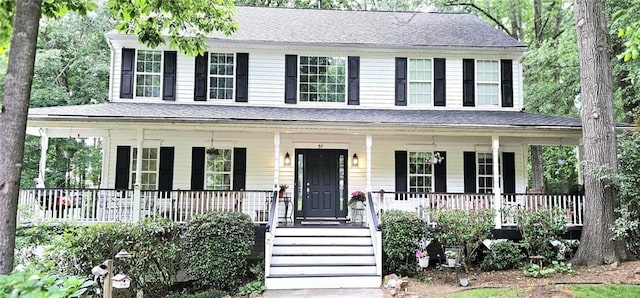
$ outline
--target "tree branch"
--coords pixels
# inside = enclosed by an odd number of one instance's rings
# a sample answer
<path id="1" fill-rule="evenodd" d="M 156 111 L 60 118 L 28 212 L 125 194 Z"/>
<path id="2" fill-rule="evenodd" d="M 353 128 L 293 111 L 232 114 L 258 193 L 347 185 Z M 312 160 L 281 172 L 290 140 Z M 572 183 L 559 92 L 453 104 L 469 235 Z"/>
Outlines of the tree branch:
<path id="1" fill-rule="evenodd" d="M 461 6 L 467 6 L 472 8 L 478 11 L 483 15 L 488 18 L 509 35 L 515 38 L 517 38 L 515 35 L 493 16 L 483 9 L 477 6 L 475 3 L 471 2 L 461 2 L 450 0 L 452 1 L 448 1 L 445 5 L 452 6 L 456 5 Z"/>

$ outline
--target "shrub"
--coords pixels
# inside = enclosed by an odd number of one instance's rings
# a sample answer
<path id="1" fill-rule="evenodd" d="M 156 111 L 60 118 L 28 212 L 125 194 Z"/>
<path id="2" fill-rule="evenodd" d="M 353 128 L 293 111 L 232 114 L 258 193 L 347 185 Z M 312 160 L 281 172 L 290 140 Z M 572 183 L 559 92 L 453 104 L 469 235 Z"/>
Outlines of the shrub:
<path id="1" fill-rule="evenodd" d="M 522 265 L 525 255 L 521 252 L 519 244 L 512 241 L 496 242 L 491 247 L 491 248 L 486 254 L 480 265 L 481 270 L 485 271 L 504 270 L 516 268 Z"/>
<path id="2" fill-rule="evenodd" d="M 468 269 L 468 260 L 474 257 L 475 252 L 480 246 L 483 240 L 491 237 L 491 230 L 494 225 L 494 210 L 490 209 L 483 209 L 479 210 L 436 210 L 433 215 L 433 221 L 437 223 L 437 230 L 434 236 L 440 244 L 451 246 L 461 246 L 463 250 L 461 263 L 467 271 Z"/>
<path id="3" fill-rule="evenodd" d="M 636 132 L 621 133 L 618 138 L 618 163 L 619 173 L 611 177 L 615 187 L 619 190 L 618 196 L 620 200 L 620 206 L 616 210 L 617 215 L 613 229 L 615 235 L 614 239 L 624 239 L 626 243 L 628 251 L 636 256 L 640 256 L 640 196 L 638 196 L 638 189 L 640 189 L 640 134 Z"/>
<path id="4" fill-rule="evenodd" d="M 213 212 L 194 217 L 188 224 L 181 240 L 181 245 L 187 273 L 197 279 L 197 284 L 203 288 L 213 288 L 235 292 L 238 286 L 244 281 L 247 269 L 246 259 L 250 254 L 255 241 L 253 223 L 248 215 L 241 213 Z"/>
<path id="5" fill-rule="evenodd" d="M 401 275 L 413 275 L 416 271 L 416 260 L 415 255 L 416 251 L 419 247 L 419 242 L 424 238 L 428 236 L 428 231 L 425 224 L 417 214 L 410 212 L 395 210 L 391 210 L 383 213 L 381 219 L 383 254 L 383 267 L 386 273 L 397 273 Z"/>
<path id="6" fill-rule="evenodd" d="M 91 297 L 89 289 L 94 286 L 94 282 L 74 277 L 67 277 L 55 275 L 47 275 L 38 272 L 20 271 L 15 271 L 9 275 L 0 275 L 0 297 L 10 298 L 19 297 L 49 297 L 53 298 L 57 297 L 61 298 L 70 297 Z"/>
<path id="7" fill-rule="evenodd" d="M 558 208 L 553 209 L 521 210 L 516 211 L 516 221 L 523 238 L 521 243 L 529 256 L 544 256 L 547 263 L 556 259 L 556 253 L 554 248 L 551 243 L 552 240 L 562 240 L 562 236 L 566 231 L 566 222 L 565 211 Z"/>
<path id="8" fill-rule="evenodd" d="M 227 293 L 223 291 L 214 289 L 210 289 L 203 292 L 193 293 L 172 293 L 166 296 L 166 298 L 221 298 L 228 297 Z"/>

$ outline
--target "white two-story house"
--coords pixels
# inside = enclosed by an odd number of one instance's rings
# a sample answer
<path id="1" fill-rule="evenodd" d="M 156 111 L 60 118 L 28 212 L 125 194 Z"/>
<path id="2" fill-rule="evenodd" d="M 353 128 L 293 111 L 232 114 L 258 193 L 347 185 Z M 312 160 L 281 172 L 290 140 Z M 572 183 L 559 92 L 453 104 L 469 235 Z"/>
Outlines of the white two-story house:
<path id="1" fill-rule="evenodd" d="M 46 137 L 101 137 L 103 141 L 103 176 L 100 188 L 119 198 L 132 197 L 135 206 L 127 218 L 134 219 L 168 210 L 177 221 L 185 210 L 211 210 L 217 204 L 248 213 L 257 223 L 269 221 L 264 203 L 281 184 L 290 186 L 284 196 L 289 202 L 285 216 L 296 224 L 306 221 L 355 219 L 348 207 L 351 191 L 371 191 L 374 205 L 364 221 L 371 220 L 381 210 L 393 208 L 412 210 L 436 206 L 435 199 L 451 199 L 448 208 L 497 208 L 516 199 L 524 206 L 529 200 L 507 196 L 527 192 L 527 155 L 530 144 L 578 146 L 581 138 L 581 119 L 533 114 L 523 111 L 522 59 L 525 48 L 520 42 L 470 14 L 405 12 L 345 11 L 302 9 L 238 7 L 235 19 L 240 27 L 229 37 L 216 33 L 207 39 L 208 50 L 201 56 L 189 57 L 167 47 L 151 49 L 140 44 L 134 36 L 111 32 L 105 35 L 111 51 L 110 101 L 100 104 L 29 109 L 28 131 Z M 228 193 L 215 198 L 225 202 L 201 201 L 208 193 Z M 106 211 L 96 210 L 95 220 L 110 220 Z M 240 207 L 238 198 L 228 201 L 230 193 L 243 195 L 245 205 Z M 218 148 L 218 156 L 207 158 L 207 148 Z M 145 198 L 158 199 L 155 212 Z M 497 228 L 506 223 L 504 216 L 495 218 Z M 574 223 L 581 223 L 580 212 L 575 212 Z M 578 211 L 577 201 L 570 201 L 572 210 Z"/>

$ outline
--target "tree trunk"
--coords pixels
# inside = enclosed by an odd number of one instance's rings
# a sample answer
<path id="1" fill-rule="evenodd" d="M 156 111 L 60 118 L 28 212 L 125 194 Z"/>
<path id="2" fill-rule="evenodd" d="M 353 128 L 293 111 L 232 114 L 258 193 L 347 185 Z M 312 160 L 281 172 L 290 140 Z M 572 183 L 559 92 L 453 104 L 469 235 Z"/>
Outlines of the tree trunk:
<path id="1" fill-rule="evenodd" d="M 16 223 L 20 176 L 22 166 L 28 107 L 33 76 L 39 23 L 41 12 L 41 0 L 22 0 L 16 2 L 16 10 L 13 25 L 13 32 L 4 89 L 4 100 L 0 117 L 0 126 L 2 130 L 0 137 L 0 147 L 2 151 L 0 158 L 0 274 L 9 274 L 13 269 L 15 241 Z"/>
<path id="2" fill-rule="evenodd" d="M 534 34 L 535 32 L 534 46 L 538 47 L 543 39 L 542 32 L 543 29 L 541 12 L 542 10 L 542 0 L 535 0 L 533 1 L 534 11 Z"/>
<path id="3" fill-rule="evenodd" d="M 544 176 L 543 153 L 543 147 L 540 145 L 530 145 L 531 159 L 531 182 L 530 189 L 543 189 L 544 183 Z"/>
<path id="4" fill-rule="evenodd" d="M 615 124 L 613 119 L 612 84 L 612 74 L 608 40 L 607 19 L 604 0 L 575 0 L 575 11 L 580 65 L 581 95 L 583 106 L 582 117 L 585 170 L 584 175 L 585 185 L 584 224 L 579 248 L 572 261 L 575 264 L 593 266 L 612 263 L 626 258 L 625 246 L 622 240 L 611 241 L 613 234 L 610 228 L 614 225 L 615 215 L 614 210 L 619 204 L 616 188 L 610 179 L 604 178 L 603 172 L 615 174 L 617 170 Z"/>

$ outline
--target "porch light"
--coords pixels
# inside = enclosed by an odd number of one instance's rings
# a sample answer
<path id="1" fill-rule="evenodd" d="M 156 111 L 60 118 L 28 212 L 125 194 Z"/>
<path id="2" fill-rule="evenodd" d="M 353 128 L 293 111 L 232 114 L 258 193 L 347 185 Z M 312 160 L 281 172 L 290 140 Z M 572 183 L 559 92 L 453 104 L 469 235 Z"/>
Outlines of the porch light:
<path id="1" fill-rule="evenodd" d="M 352 165 L 354 166 L 358 166 L 359 162 L 359 161 L 358 157 L 356 153 L 354 153 L 352 159 Z"/>
<path id="2" fill-rule="evenodd" d="M 287 152 L 284 157 L 284 164 L 286 165 L 290 165 L 291 163 L 290 155 L 289 152 Z"/>

